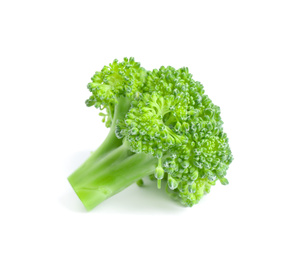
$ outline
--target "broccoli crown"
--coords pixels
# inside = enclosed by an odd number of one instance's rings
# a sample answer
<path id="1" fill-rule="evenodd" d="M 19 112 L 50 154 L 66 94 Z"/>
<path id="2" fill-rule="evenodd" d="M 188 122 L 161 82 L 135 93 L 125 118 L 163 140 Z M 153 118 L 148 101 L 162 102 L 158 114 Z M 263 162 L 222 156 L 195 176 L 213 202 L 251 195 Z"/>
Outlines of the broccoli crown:
<path id="1" fill-rule="evenodd" d="M 148 153 L 159 159 L 158 164 L 155 170 L 155 178 L 159 180 L 166 178 L 169 188 L 173 190 L 173 194 L 179 197 L 184 205 L 190 206 L 198 202 L 205 192 L 207 194 L 218 178 L 223 185 L 229 183 L 225 177 L 227 169 L 233 158 L 229 147 L 227 135 L 223 131 L 219 107 L 213 104 L 211 100 L 204 93 L 203 87 L 200 82 L 194 81 L 187 68 L 175 69 L 171 67 L 162 67 L 147 73 L 147 79 L 142 90 L 147 91 L 133 106 L 126 115 L 124 120 L 118 124 L 118 137 L 124 137 L 129 144 L 131 150 L 135 153 Z"/>

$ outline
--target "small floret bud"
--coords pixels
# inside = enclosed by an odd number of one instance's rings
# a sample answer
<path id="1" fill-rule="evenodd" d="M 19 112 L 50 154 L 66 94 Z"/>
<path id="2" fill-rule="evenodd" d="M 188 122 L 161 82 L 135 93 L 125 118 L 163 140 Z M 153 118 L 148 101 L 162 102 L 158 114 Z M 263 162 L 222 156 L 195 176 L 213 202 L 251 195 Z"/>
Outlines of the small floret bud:
<path id="1" fill-rule="evenodd" d="M 191 179 L 194 180 L 196 180 L 198 177 L 198 170 L 195 170 L 191 175 Z"/>
<path id="2" fill-rule="evenodd" d="M 96 102 L 95 98 L 92 96 L 90 98 L 85 101 L 86 106 L 90 107 L 94 105 Z"/>
<path id="3" fill-rule="evenodd" d="M 217 176 L 213 175 L 210 171 L 207 175 L 208 180 L 213 181 L 217 180 L 216 179 L 216 177 Z"/>
<path id="4" fill-rule="evenodd" d="M 178 182 L 169 175 L 168 180 L 168 187 L 172 190 L 176 189 L 178 186 Z"/>
<path id="5" fill-rule="evenodd" d="M 157 150 L 155 153 L 155 157 L 158 159 L 160 159 L 162 157 L 163 153 L 161 150 Z"/>
<path id="6" fill-rule="evenodd" d="M 115 130 L 115 134 L 118 139 L 124 138 L 123 137 L 123 136 L 121 128 L 117 125 Z"/>
<path id="7" fill-rule="evenodd" d="M 181 164 L 181 165 L 184 169 L 188 168 L 190 164 L 189 163 L 188 161 L 183 161 Z"/>
<path id="8" fill-rule="evenodd" d="M 157 166 L 155 170 L 155 178 L 157 179 L 161 179 L 159 180 L 163 179 L 164 175 L 164 171 L 162 167 L 161 166 Z"/>
<path id="9" fill-rule="evenodd" d="M 166 137 L 168 136 L 166 131 L 162 131 L 160 134 L 160 137 L 164 139 L 168 138 Z"/>
<path id="10" fill-rule="evenodd" d="M 182 125 L 182 127 L 183 131 L 188 132 L 189 130 L 189 124 L 186 122 L 185 121 Z"/>
<path id="11" fill-rule="evenodd" d="M 159 190 L 161 187 L 161 181 L 164 177 L 164 171 L 162 167 L 160 166 L 158 166 L 155 170 L 155 177 L 157 180 L 157 186 Z"/>
<path id="12" fill-rule="evenodd" d="M 183 193 L 186 191 L 187 187 L 187 185 L 186 185 L 182 182 L 180 182 L 178 186 L 178 190 Z"/>
<path id="13" fill-rule="evenodd" d="M 206 184 L 205 187 L 204 191 L 206 194 L 210 193 L 211 185 L 210 184 Z"/>
<path id="14" fill-rule="evenodd" d="M 131 135 L 137 135 L 139 131 L 137 131 L 139 130 L 135 127 L 131 129 L 130 132 Z"/>
<path id="15" fill-rule="evenodd" d="M 174 127 L 174 130 L 177 132 L 179 132 L 181 128 L 181 123 L 178 121 Z"/>
<path id="16" fill-rule="evenodd" d="M 229 183 L 227 179 L 225 178 L 221 178 L 220 181 L 222 185 L 228 185 Z"/>
<path id="17" fill-rule="evenodd" d="M 144 183 L 142 179 L 141 179 L 136 182 L 139 187 L 140 187 L 144 186 Z"/>
<path id="18" fill-rule="evenodd" d="M 188 192 L 191 193 L 195 193 L 196 191 L 196 187 L 197 187 L 195 182 L 194 182 L 190 185 L 188 185 Z"/>
<path id="19" fill-rule="evenodd" d="M 213 126 L 211 122 L 208 122 L 206 126 L 209 131 L 211 131 L 213 128 Z"/>
<path id="20" fill-rule="evenodd" d="M 202 163 L 196 160 L 193 161 L 193 162 L 196 167 L 202 169 L 203 166 Z"/>
<path id="21" fill-rule="evenodd" d="M 169 174 L 173 174 L 175 170 L 174 168 L 167 168 L 165 171 Z"/>

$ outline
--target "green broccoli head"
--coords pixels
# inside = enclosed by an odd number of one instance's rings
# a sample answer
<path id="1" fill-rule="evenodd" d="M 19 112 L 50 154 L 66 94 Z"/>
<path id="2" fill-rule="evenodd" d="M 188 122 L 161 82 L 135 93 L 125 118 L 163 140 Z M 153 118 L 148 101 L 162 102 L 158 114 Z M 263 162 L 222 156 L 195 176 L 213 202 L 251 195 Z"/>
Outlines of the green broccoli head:
<path id="1" fill-rule="evenodd" d="M 89 210 L 107 198 L 112 196 L 145 176 L 149 176 L 157 181 L 157 186 L 161 189 L 161 182 L 165 180 L 167 193 L 181 202 L 184 206 L 192 206 L 200 201 L 205 193 L 209 193 L 211 186 L 216 184 L 218 180 L 224 185 L 229 183 L 225 177 L 229 166 L 233 159 L 227 136 L 223 131 L 223 122 L 220 116 L 220 108 L 213 103 L 204 92 L 201 82 L 194 81 L 187 68 L 182 68 L 177 70 L 170 66 L 147 72 L 131 59 L 126 59 L 121 63 L 115 61 L 108 67 L 104 67 L 100 73 L 96 73 L 88 87 L 93 94 L 85 104 L 108 109 L 107 110 L 114 123 L 113 133 L 108 135 L 108 144 L 115 137 L 122 142 L 112 148 L 104 143 L 105 153 L 97 151 L 72 175 L 69 180 L 81 200 Z M 79 181 L 79 175 L 88 176 L 91 181 Z"/>
<path id="2" fill-rule="evenodd" d="M 203 87 L 199 82 L 194 82 L 186 67 L 176 71 L 173 67 L 161 67 L 159 71 L 148 72 L 147 80 L 144 89 L 152 94 L 144 93 L 139 101 L 127 113 L 124 120 L 119 124 L 120 136 L 126 139 L 131 150 L 135 153 L 144 153 L 151 154 L 159 160 L 155 171 L 155 177 L 158 181 L 158 188 L 162 179 L 166 178 L 168 186 L 173 192 L 174 197 L 178 196 L 183 204 L 190 206 L 198 202 L 204 194 L 209 192 L 211 186 L 218 180 L 223 184 L 228 183 L 225 177 L 227 169 L 232 160 L 232 155 L 229 147 L 227 135 L 223 131 L 219 107 L 214 105 L 204 92 Z"/>

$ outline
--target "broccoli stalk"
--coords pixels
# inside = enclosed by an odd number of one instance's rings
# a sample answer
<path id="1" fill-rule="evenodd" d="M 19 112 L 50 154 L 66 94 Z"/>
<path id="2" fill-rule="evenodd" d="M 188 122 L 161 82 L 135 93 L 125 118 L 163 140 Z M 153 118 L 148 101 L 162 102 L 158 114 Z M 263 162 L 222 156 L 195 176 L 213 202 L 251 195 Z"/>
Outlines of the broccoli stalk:
<path id="1" fill-rule="evenodd" d="M 134 174 L 131 166 L 136 165 L 138 161 L 141 167 L 142 160 L 146 161 L 144 157 L 139 160 L 139 156 L 132 156 L 127 144 L 122 144 L 123 140 L 118 138 L 115 133 L 118 120 L 123 120 L 131 106 L 131 99 L 127 97 L 122 96 L 117 98 L 116 104 L 114 108 L 114 113 L 112 116 L 112 121 L 110 130 L 105 140 L 96 151 L 92 153 L 90 157 L 72 174 L 68 178 L 69 182 L 88 211 L 104 200 L 125 188 L 134 182 L 140 179 L 143 174 L 147 176 L 147 169 L 149 172 L 149 167 L 140 172 L 136 176 L 132 176 Z M 123 183 L 118 180 L 122 176 L 125 171 L 127 173 L 127 177 Z M 128 161 L 130 166 L 125 169 L 125 165 Z M 108 174 L 114 177 L 112 178 L 107 178 Z M 129 171 L 131 173 L 131 179 L 129 176 Z M 119 172 L 115 172 L 119 169 Z"/>
<path id="2" fill-rule="evenodd" d="M 135 154 L 130 152 L 129 145 L 124 142 L 121 146 L 111 151 L 98 161 L 95 161 L 93 155 L 79 168 L 71 175 L 70 175 L 68 179 L 75 192 L 82 202 L 87 210 L 91 210 L 101 202 L 114 195 L 146 176 L 152 174 L 155 170 L 155 166 L 157 163 L 157 159 L 148 154 Z"/>
<path id="3" fill-rule="evenodd" d="M 112 121 L 110 129 L 110 130 L 107 136 L 101 145 L 99 146 L 97 150 L 93 152 L 89 159 L 92 160 L 96 161 L 104 156 L 109 152 L 118 147 L 122 145 L 122 140 L 118 138 L 117 137 L 115 133 L 118 120 L 123 120 L 126 114 L 129 110 L 131 106 L 131 99 L 127 97 L 121 96 L 116 99 L 116 104 L 113 110 L 115 112 L 111 115 Z"/>

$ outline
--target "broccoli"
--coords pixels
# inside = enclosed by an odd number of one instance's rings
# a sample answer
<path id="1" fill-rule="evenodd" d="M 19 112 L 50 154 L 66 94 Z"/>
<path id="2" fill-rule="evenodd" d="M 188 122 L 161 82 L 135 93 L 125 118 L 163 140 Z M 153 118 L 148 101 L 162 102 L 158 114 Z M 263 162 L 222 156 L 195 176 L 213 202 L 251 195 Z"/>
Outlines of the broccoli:
<path id="1" fill-rule="evenodd" d="M 92 95 L 86 102 L 86 106 L 94 106 L 107 112 L 100 114 L 110 131 L 107 137 L 100 147 L 72 174 L 68 178 L 69 182 L 87 210 L 91 210 L 100 203 L 134 183 L 142 186 L 144 177 L 148 176 L 157 182 L 158 189 L 164 180 L 167 193 L 185 206 L 193 206 L 203 197 L 218 180 L 224 185 L 229 183 L 225 177 L 228 168 L 233 159 L 227 136 L 223 131 L 223 122 L 220 116 L 220 108 L 214 104 L 204 92 L 202 84 L 193 79 L 187 68 L 176 69 L 170 66 L 147 71 L 131 58 L 124 58 L 123 62 L 114 61 L 92 77 L 92 82 L 88 84 L 88 88 Z"/>

